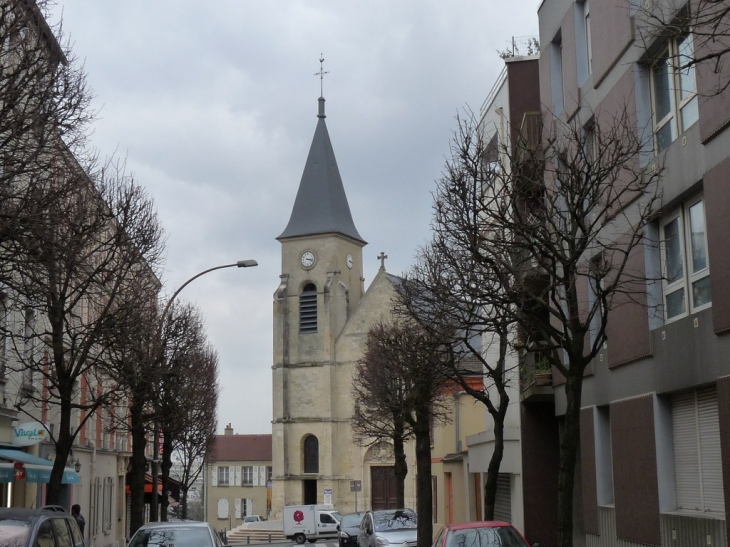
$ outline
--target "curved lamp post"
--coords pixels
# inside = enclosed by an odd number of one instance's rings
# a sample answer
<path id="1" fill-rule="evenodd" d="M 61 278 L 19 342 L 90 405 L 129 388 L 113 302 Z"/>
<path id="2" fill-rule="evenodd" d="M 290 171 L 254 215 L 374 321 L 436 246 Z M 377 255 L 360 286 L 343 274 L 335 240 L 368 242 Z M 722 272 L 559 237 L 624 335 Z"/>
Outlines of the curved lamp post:
<path id="1" fill-rule="evenodd" d="M 258 261 L 251 259 L 246 260 L 240 260 L 235 263 L 217 266 L 205 270 L 195 275 L 183 283 L 172 295 L 168 301 L 161 315 L 158 336 L 161 342 L 163 326 L 170 308 L 173 302 L 180 292 L 189 284 L 196 279 L 210 272 L 221 269 L 234 267 L 245 268 L 258 266 Z M 158 521 L 158 472 L 159 450 L 159 429 L 155 423 L 153 448 L 152 471 L 152 494 L 153 502 L 150 507 L 150 521 Z"/>

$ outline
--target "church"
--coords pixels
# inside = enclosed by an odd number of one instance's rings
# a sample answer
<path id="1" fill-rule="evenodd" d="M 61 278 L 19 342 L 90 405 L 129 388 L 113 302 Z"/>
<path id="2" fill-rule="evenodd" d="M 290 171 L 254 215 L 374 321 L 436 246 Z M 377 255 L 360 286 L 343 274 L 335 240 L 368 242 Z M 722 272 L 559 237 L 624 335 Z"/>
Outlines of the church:
<path id="1" fill-rule="evenodd" d="M 395 279 L 384 268 L 385 255 L 380 253 L 381 267 L 366 291 L 363 273 L 363 249 L 366 243 L 354 224 L 325 121 L 325 99 L 320 97 L 315 131 L 288 225 L 278 237 L 282 256 L 280 282 L 274 294 L 273 403 L 272 447 L 273 457 L 271 514 L 278 515 L 284 505 L 324 503 L 331 504 L 342 513 L 366 509 L 391 508 L 395 506 L 395 480 L 392 448 L 386 443 L 364 448 L 354 443 L 350 424 L 353 408 L 351 388 L 356 364 L 361 356 L 369 327 L 391 313 Z M 406 483 L 406 505 L 415 506 L 413 474 L 409 474 Z"/>

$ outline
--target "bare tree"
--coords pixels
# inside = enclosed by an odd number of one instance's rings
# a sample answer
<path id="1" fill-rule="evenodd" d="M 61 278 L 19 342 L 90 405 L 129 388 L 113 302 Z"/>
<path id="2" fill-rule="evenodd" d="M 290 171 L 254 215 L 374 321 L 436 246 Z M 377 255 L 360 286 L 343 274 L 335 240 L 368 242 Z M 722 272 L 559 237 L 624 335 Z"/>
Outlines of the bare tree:
<path id="1" fill-rule="evenodd" d="M 188 389 L 183 399 L 190 408 L 185 410 L 186 423 L 175 436 L 172 443 L 173 451 L 180 465 L 180 472 L 172 477 L 180 482 L 182 492 L 181 507 L 181 518 L 188 518 L 188 492 L 203 471 L 205 459 L 214 441 L 217 424 L 216 415 L 218 392 L 218 356 L 211 347 L 207 346 L 193 356 L 194 365 L 188 371 L 194 373 L 188 379 Z"/>
<path id="2" fill-rule="evenodd" d="M 396 507 L 405 507 L 405 481 L 408 471 L 405 443 L 413 437 L 413 430 L 405 418 L 407 410 L 405 392 L 407 385 L 406 379 L 400 377 L 401 370 L 392 366 L 387 348 L 392 325 L 381 321 L 372 326 L 369 331 L 363 356 L 357 363 L 353 387 L 354 414 L 351 422 L 356 441 L 362 446 L 372 446 L 384 441 L 392 442 L 395 463 L 394 467 L 396 482 Z"/>
<path id="3" fill-rule="evenodd" d="M 104 374 L 116 383 L 122 395 L 115 400 L 118 411 L 113 414 L 117 420 L 112 424 L 115 430 L 129 433 L 131 437 L 131 456 L 128 474 L 128 483 L 130 487 L 130 530 L 133 534 L 145 521 L 144 493 L 146 469 L 146 448 L 152 433 L 150 425 L 155 414 L 151 402 L 154 396 L 153 386 L 159 381 L 159 371 L 157 355 L 159 344 L 159 325 L 157 299 L 157 287 L 142 287 L 132 293 L 136 297 L 118 305 L 121 313 L 115 315 L 111 328 L 113 339 L 104 367 Z"/>
<path id="4" fill-rule="evenodd" d="M 634 264 L 646 241 L 645 231 L 659 199 L 657 188 L 662 168 L 642 169 L 639 163 L 644 144 L 637 134 L 635 120 L 624 110 L 615 116 L 596 111 L 592 128 L 554 123 L 549 135 L 522 134 L 518 146 L 501 150 L 508 162 L 501 168 L 480 167 L 482 147 L 476 121 L 470 116 L 460 119 L 455 141 L 456 161 L 447 170 L 448 176 L 437 192 L 436 208 L 459 220 L 445 238 L 436 225 L 436 240 L 455 242 L 450 259 L 486 273 L 484 279 L 469 274 L 453 277 L 458 265 L 437 270 L 445 283 L 463 284 L 467 289 L 479 285 L 481 293 L 465 290 L 466 303 L 454 304 L 454 314 L 501 336 L 504 332 L 495 326 L 515 324 L 524 347 L 537 343 L 543 355 L 564 380 L 566 404 L 560 447 L 558 502 L 560 546 L 572 546 L 574 478 L 579 441 L 579 418 L 584 370 L 605 344 L 609 313 L 623 305 L 645 305 L 647 274 Z M 477 302 L 496 323 L 480 321 L 482 315 L 469 306 Z M 473 174 L 480 169 L 488 169 L 486 176 Z M 480 294 L 480 299 L 472 303 L 475 294 Z"/>
<path id="5" fill-rule="evenodd" d="M 182 305 L 176 304 L 171 307 L 164 321 L 162 333 L 163 349 L 160 371 L 161 375 L 154 397 L 155 419 L 163 436 L 162 441 L 161 481 L 163 492 L 168 492 L 167 483 L 169 478 L 174 448 L 187 433 L 204 425 L 208 426 L 207 437 L 203 437 L 205 444 L 197 450 L 207 451 L 215 431 L 218 394 L 217 375 L 218 356 L 214 349 L 207 343 L 202 318 L 198 309 L 188 304 Z M 168 502 L 167 496 L 163 496 L 161 507 L 161 518 L 166 521 Z"/>
<path id="6" fill-rule="evenodd" d="M 128 313 L 125 305 L 135 298 L 134 290 L 148 295 L 158 284 L 156 269 L 160 264 L 163 247 L 162 233 L 152 201 L 142 187 L 126 174 L 122 165 L 109 164 L 90 176 L 70 157 L 56 176 L 79 180 L 76 192 L 48 206 L 44 213 L 28 225 L 19 241 L 26 254 L 6 283 L 19 298 L 18 305 L 24 310 L 23 325 L 13 335 L 13 359 L 8 360 L 8 367 L 15 370 L 19 383 L 16 387 L 16 409 L 29 415 L 45 410 L 58 425 L 52 436 L 57 453 L 47 490 L 48 503 L 57 503 L 64 468 L 75 437 L 92 414 L 109 401 L 116 386 L 102 373 L 114 339 L 112 327 L 117 316 Z M 82 379 L 89 383 L 90 389 L 81 395 Z M 39 379 L 43 389 L 36 389 L 35 379 Z M 73 424 L 72 417 L 78 413 L 79 421 Z"/>
<path id="7" fill-rule="evenodd" d="M 388 376 L 389 380 L 399 385 L 398 390 L 390 390 L 390 395 L 398 395 L 402 400 L 402 418 L 415 437 L 416 467 L 416 511 L 418 515 L 418 547 L 430 546 L 432 539 L 432 513 L 431 452 L 431 433 L 434 423 L 446 423 L 449 419 L 447 394 L 448 378 L 443 375 L 444 361 L 450 358 L 450 353 L 441 340 L 434 338 L 416 324 L 403 318 L 395 317 L 391 323 L 374 327 L 369 338 L 370 349 L 377 352 L 377 359 L 372 362 L 366 359 L 361 362 L 360 367 L 367 367 L 374 363 L 379 366 L 387 363 L 390 370 Z M 385 422 L 390 411 L 398 403 L 388 400 L 379 412 Z M 379 401 L 370 399 L 378 406 Z"/>
<path id="8" fill-rule="evenodd" d="M 473 115 L 468 111 L 466 120 L 457 117 L 458 127 L 451 142 L 451 154 L 434 194 L 433 238 L 430 244 L 422 248 L 404 283 L 398 287 L 400 309 L 437 339 L 447 333 L 450 338 L 444 340 L 455 354 L 451 367 L 443 372 L 460 385 L 462 389 L 485 406 L 493 420 L 494 448 L 489 464 L 484 494 L 484 519 L 493 520 L 499 470 L 504 452 L 504 424 L 510 401 L 509 387 L 518 385 L 517 368 L 508 362 L 515 335 L 515 314 L 518 304 L 493 305 L 493 300 L 503 298 L 506 290 L 513 289 L 516 281 L 514 272 L 501 267 L 485 255 L 484 247 L 490 244 L 490 233 L 484 231 L 485 209 L 491 206 L 483 197 L 485 188 L 494 180 L 494 172 L 484 160 L 488 146 L 473 122 Z M 480 386 L 472 382 L 474 375 L 483 373 L 485 381 Z M 469 362 L 478 364 L 477 368 L 464 366 Z"/>

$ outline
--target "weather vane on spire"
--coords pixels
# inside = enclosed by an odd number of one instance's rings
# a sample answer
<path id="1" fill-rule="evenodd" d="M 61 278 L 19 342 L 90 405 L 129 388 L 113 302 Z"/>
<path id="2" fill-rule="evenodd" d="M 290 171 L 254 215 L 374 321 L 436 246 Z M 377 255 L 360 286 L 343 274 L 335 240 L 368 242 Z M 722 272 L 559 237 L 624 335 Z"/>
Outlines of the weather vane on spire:
<path id="1" fill-rule="evenodd" d="M 324 97 L 323 96 L 323 77 L 324 75 L 329 73 L 328 71 L 324 71 L 323 68 L 323 62 L 325 60 L 321 52 L 319 62 L 320 60 L 320 70 L 319 72 L 314 74 L 315 76 L 319 76 L 320 78 L 320 83 L 321 91 L 320 96 Z"/>

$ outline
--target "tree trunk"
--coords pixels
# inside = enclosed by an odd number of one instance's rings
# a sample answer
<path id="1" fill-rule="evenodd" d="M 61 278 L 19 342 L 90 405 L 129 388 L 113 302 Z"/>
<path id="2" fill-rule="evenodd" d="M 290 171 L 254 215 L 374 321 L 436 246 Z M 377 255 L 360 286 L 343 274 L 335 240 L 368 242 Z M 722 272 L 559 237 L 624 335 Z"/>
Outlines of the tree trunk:
<path id="1" fill-rule="evenodd" d="M 563 435 L 560 444 L 560 464 L 558 482 L 558 505 L 559 543 L 560 547 L 573 547 L 573 504 L 575 472 L 580 440 L 580 413 L 582 390 L 583 371 L 584 367 L 575 366 L 571 364 L 565 385 L 566 403 L 566 411 L 564 419 Z"/>
<path id="2" fill-rule="evenodd" d="M 393 436 L 394 450 L 394 456 L 395 462 L 394 469 L 396 481 L 396 504 L 398 508 L 405 508 L 405 481 L 408 471 L 408 467 L 403 437 L 403 427 L 396 424 L 395 431 Z"/>
<path id="3" fill-rule="evenodd" d="M 500 416 L 494 417 L 494 450 L 488 466 L 488 471 L 484 494 L 484 520 L 494 520 L 494 514 L 498 477 L 504 450 L 504 415 L 507 412 L 501 412 Z"/>
<path id="4" fill-rule="evenodd" d="M 61 491 L 63 474 L 67 463 L 69 454 L 72 448 L 75 435 L 71 431 L 70 421 L 71 411 L 70 391 L 65 389 L 60 389 L 61 395 L 59 429 L 55 444 L 55 448 L 56 452 L 49 482 L 46 487 L 46 504 L 51 505 L 56 505 L 60 504 L 60 495 Z"/>
<path id="5" fill-rule="evenodd" d="M 131 493 L 130 498 L 130 534 L 134 534 L 145 522 L 145 504 L 144 495 L 146 462 L 145 449 L 147 444 L 146 433 L 144 425 L 144 414 L 143 403 L 134 398 L 130 407 L 130 416 L 132 443 L 131 469 L 129 475 L 129 480 Z"/>
<path id="6" fill-rule="evenodd" d="M 430 427 L 430 412 L 427 400 L 426 404 L 420 404 L 416 410 L 416 420 L 413 427 L 416 440 L 416 497 L 416 512 L 418 516 L 417 533 L 417 547 L 430 547 L 433 539 L 433 500 L 431 466 Z"/>
<path id="7" fill-rule="evenodd" d="M 185 485 L 181 485 L 181 497 L 180 501 L 181 507 L 180 518 L 184 520 L 188 518 L 188 503 L 187 499 L 188 495 L 188 489 Z"/>

